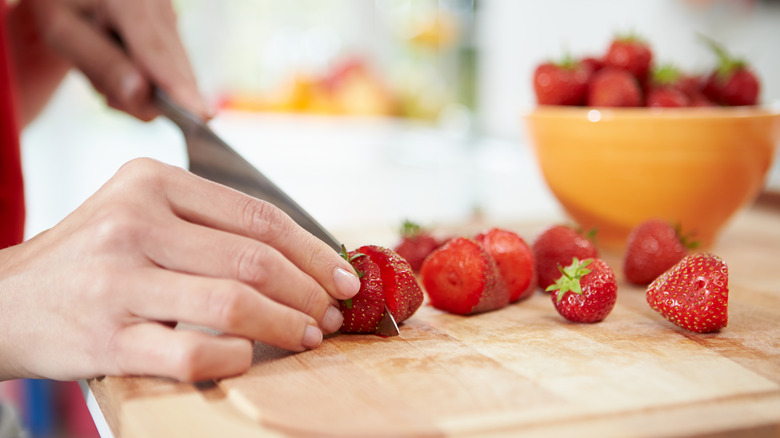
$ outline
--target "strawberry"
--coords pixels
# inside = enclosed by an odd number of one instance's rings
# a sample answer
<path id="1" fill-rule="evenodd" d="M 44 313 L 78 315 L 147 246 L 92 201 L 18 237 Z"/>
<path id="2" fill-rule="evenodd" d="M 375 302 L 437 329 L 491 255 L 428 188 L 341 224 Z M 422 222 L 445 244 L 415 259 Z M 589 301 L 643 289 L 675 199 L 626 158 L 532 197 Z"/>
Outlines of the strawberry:
<path id="1" fill-rule="evenodd" d="M 671 65 L 664 65 L 653 72 L 646 100 L 646 107 L 682 107 L 691 106 L 691 100 L 686 91 L 694 92 L 688 89 L 693 85 L 689 82 L 683 82 L 683 77 L 679 70 Z"/>
<path id="2" fill-rule="evenodd" d="M 413 315 L 422 303 L 424 295 L 408 263 L 396 253 L 384 247 L 368 245 L 349 252 L 342 248 L 342 255 L 351 263 L 358 273 L 361 283 L 360 291 L 352 298 L 340 302 L 340 308 L 344 316 L 344 322 L 340 330 L 343 333 L 375 333 L 386 307 L 399 324 Z"/>
<path id="3" fill-rule="evenodd" d="M 545 289 L 554 283 L 561 275 L 559 266 L 567 266 L 571 264 L 573 258 L 585 259 L 598 257 L 598 252 L 593 242 L 588 238 L 569 226 L 561 225 L 555 225 L 543 231 L 537 238 L 532 245 L 535 261 L 539 287 Z"/>
<path id="4" fill-rule="evenodd" d="M 575 257 L 570 265 L 564 268 L 560 268 L 562 274 L 554 284 L 545 289 L 552 292 L 552 301 L 558 313 L 568 320 L 575 322 L 591 323 L 603 320 L 613 310 L 617 297 L 617 282 L 613 271 L 602 259 L 587 259 L 581 261 Z"/>
<path id="5" fill-rule="evenodd" d="M 591 75 L 596 72 L 602 69 L 604 65 L 602 59 L 592 56 L 588 56 L 581 59 L 580 63 L 586 66 L 590 71 Z"/>
<path id="6" fill-rule="evenodd" d="M 530 297 L 536 289 L 536 274 L 534 256 L 529 246 L 524 239 L 514 232 L 497 228 L 493 228 L 475 236 L 475 240 L 482 245 L 495 261 L 500 275 L 509 291 L 509 302 L 513 302 Z"/>
<path id="7" fill-rule="evenodd" d="M 637 79 L 640 83 L 644 83 L 649 74 L 653 58 L 653 54 L 648 44 L 639 37 L 634 35 L 616 37 L 611 43 L 603 60 L 605 68 L 612 68 L 627 71 Z"/>
<path id="8" fill-rule="evenodd" d="M 711 72 L 706 81 L 703 91 L 706 96 L 711 100 L 722 105 L 731 106 L 754 105 L 758 102 L 758 98 L 760 91 L 760 81 L 744 60 L 735 58 L 720 44 L 708 38 L 703 37 L 707 43 L 719 59 L 719 63 L 715 70 Z"/>
<path id="9" fill-rule="evenodd" d="M 533 74 L 533 83 L 538 105 L 583 105 L 588 83 L 591 73 L 591 68 L 584 64 L 567 57 L 562 63 L 549 62 L 538 65 Z"/>
<path id="10" fill-rule="evenodd" d="M 687 330 L 700 333 L 714 332 L 726 327 L 728 318 L 728 269 L 726 263 L 715 255 L 708 253 L 697 253 L 686 256 L 677 264 L 660 276 L 649 285 L 646 292 L 647 301 L 650 306 L 671 322 Z"/>
<path id="11" fill-rule="evenodd" d="M 401 232 L 401 241 L 393 248 L 395 252 L 408 261 L 414 272 L 419 272 L 423 261 L 432 251 L 441 246 L 441 242 L 434 237 L 429 232 L 413 222 L 406 220 L 403 224 Z"/>
<path id="12" fill-rule="evenodd" d="M 494 310 L 506 306 L 509 302 L 509 292 L 501 278 L 495 262 L 485 249 L 474 240 L 463 237 L 457 237 L 450 240 L 427 257 L 421 269 L 422 282 L 433 307 L 451 313 L 464 315 Z"/>
<path id="13" fill-rule="evenodd" d="M 587 106 L 620 107 L 632 107 L 641 106 L 642 102 L 642 92 L 636 78 L 626 71 L 613 68 L 604 68 L 594 74 L 587 89 L 586 102 Z"/>
<path id="14" fill-rule="evenodd" d="M 358 249 L 379 265 L 381 276 L 385 303 L 393 316 L 397 323 L 401 323 L 413 315 L 422 303 L 424 295 L 416 279 L 409 263 L 396 253 L 389 249 L 377 246 L 363 246 Z"/>
<path id="15" fill-rule="evenodd" d="M 628 281 L 638 285 L 647 285 L 660 275 L 680 261 L 687 254 L 689 249 L 693 249 L 697 244 L 681 234 L 679 227 L 673 227 L 670 223 L 660 220 L 652 219 L 642 223 L 634 228 L 628 236 L 626 250 L 624 254 L 624 272 Z"/>
<path id="16" fill-rule="evenodd" d="M 350 299 L 340 302 L 340 309 L 344 317 L 343 323 L 340 329 L 341 333 L 375 333 L 378 329 L 379 323 L 385 311 L 385 307 L 380 270 L 378 264 L 364 254 L 357 251 L 350 251 L 345 258 L 349 261 L 359 274 L 361 286 L 357 295 Z"/>

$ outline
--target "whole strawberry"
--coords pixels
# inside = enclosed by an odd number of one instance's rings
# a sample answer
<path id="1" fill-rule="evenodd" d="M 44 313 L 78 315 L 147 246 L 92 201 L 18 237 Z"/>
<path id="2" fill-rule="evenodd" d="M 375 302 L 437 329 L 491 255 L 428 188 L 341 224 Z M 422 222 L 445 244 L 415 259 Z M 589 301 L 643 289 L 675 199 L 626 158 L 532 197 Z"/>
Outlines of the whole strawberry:
<path id="1" fill-rule="evenodd" d="M 433 307 L 451 313 L 463 315 L 489 311 L 504 307 L 509 303 L 509 293 L 501 277 L 495 262 L 480 244 L 472 239 L 458 237 L 450 240 L 431 254 L 424 262 L 421 271 L 423 285 Z"/>
<path id="2" fill-rule="evenodd" d="M 537 283 L 535 262 L 532 250 L 524 239 L 514 232 L 498 228 L 494 228 L 475 235 L 475 240 L 480 243 L 496 262 L 499 273 L 509 292 L 509 301 L 513 302 L 530 297 L 534 293 Z"/>
<path id="3" fill-rule="evenodd" d="M 571 265 L 561 269 L 562 276 L 552 285 L 545 290 L 552 292 L 552 301 L 558 313 L 568 320 L 573 322 L 590 323 L 601 321 L 612 311 L 617 299 L 617 282 L 613 271 L 602 259 L 592 259 L 580 260 L 574 258 Z"/>
<path id="4" fill-rule="evenodd" d="M 419 272 L 423 261 L 432 251 L 441 246 L 441 242 L 428 232 L 417 224 L 407 220 L 402 225 L 400 242 L 393 248 L 395 252 L 408 261 L 414 272 Z"/>
<path id="5" fill-rule="evenodd" d="M 359 291 L 353 298 L 339 302 L 345 321 L 340 329 L 341 333 L 375 333 L 378 329 L 379 323 L 387 308 L 398 324 L 412 316 L 421 305 L 424 297 L 423 293 L 408 263 L 396 253 L 386 248 L 368 244 L 348 253 L 342 248 L 342 255 L 356 268 L 362 284 Z"/>
<path id="6" fill-rule="evenodd" d="M 533 76 L 533 84 L 538 105 L 583 105 L 587 86 L 592 70 L 589 66 L 568 58 L 560 63 L 549 62 L 541 64 L 535 69 Z"/>
<path id="7" fill-rule="evenodd" d="M 687 256 L 659 277 L 648 286 L 646 294 L 647 301 L 650 306 L 671 322 L 683 328 L 694 332 L 705 333 L 717 331 L 727 326 L 728 318 L 728 269 L 726 263 L 715 255 L 707 253 L 695 253 Z"/>
<path id="8" fill-rule="evenodd" d="M 634 107 L 642 105 L 642 92 L 640 86 L 635 77 L 626 71 L 613 68 L 603 68 L 594 74 L 588 86 L 586 98 L 586 103 L 588 106 L 601 107 Z"/>
<path id="9" fill-rule="evenodd" d="M 647 107 L 684 107 L 692 105 L 691 99 L 686 91 L 691 84 L 687 82 L 683 82 L 684 77 L 677 68 L 671 65 L 665 65 L 653 71 L 648 92 L 647 91 L 646 104 Z"/>
<path id="10" fill-rule="evenodd" d="M 633 76 L 642 83 L 648 77 L 651 67 L 653 59 L 653 55 L 652 51 L 647 43 L 636 35 L 618 36 L 612 41 L 604 58 L 604 66 L 629 72 Z"/>
<path id="11" fill-rule="evenodd" d="M 714 102 L 727 106 L 757 105 L 760 89 L 760 81 L 744 60 L 735 58 L 721 45 L 713 40 L 704 38 L 719 60 L 719 64 L 707 79 L 703 91 L 706 96 Z"/>
<path id="12" fill-rule="evenodd" d="M 689 238 L 683 236 L 680 229 L 665 221 L 652 219 L 642 223 L 634 228 L 628 236 L 626 249 L 624 255 L 624 272 L 628 281 L 638 285 L 647 285 L 660 275 L 680 261 L 690 250 L 696 247 L 696 242 L 691 242 Z"/>
<path id="13" fill-rule="evenodd" d="M 571 227 L 564 225 L 555 225 L 541 232 L 532 245 L 536 266 L 539 287 L 544 289 L 553 284 L 561 275 L 559 266 L 569 266 L 574 258 L 585 259 L 598 257 L 598 252 L 594 244 L 590 239 Z"/>

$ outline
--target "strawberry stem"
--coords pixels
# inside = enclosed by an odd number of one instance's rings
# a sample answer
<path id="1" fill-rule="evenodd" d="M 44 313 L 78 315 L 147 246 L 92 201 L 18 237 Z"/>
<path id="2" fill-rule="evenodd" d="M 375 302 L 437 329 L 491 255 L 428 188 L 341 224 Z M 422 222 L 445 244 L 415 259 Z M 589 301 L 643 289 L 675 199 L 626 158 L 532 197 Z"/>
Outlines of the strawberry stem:
<path id="1" fill-rule="evenodd" d="M 561 271 L 562 275 L 555 283 L 547 287 L 545 291 L 556 291 L 556 302 L 560 302 L 567 291 L 582 295 L 581 278 L 593 271 L 586 267 L 591 264 L 594 259 L 587 259 L 580 261 L 576 256 L 572 260 L 572 264 L 564 268 L 559 263 L 558 268 Z"/>

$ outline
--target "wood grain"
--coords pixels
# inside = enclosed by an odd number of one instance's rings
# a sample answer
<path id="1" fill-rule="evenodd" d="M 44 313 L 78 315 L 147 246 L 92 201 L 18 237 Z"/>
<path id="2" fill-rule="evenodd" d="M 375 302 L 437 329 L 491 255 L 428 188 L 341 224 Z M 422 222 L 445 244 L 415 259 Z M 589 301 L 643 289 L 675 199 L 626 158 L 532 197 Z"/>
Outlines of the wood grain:
<path id="1" fill-rule="evenodd" d="M 726 260 L 730 271 L 729 326 L 719 333 L 703 335 L 686 332 L 661 318 L 645 302 L 644 289 L 627 285 L 622 279 L 620 254 L 608 253 L 603 256 L 616 271 L 620 282 L 617 306 L 605 321 L 595 324 L 568 324 L 555 311 L 547 294 L 539 292 L 529 299 L 500 310 L 466 317 L 446 314 L 426 306 L 401 327 L 401 336 L 393 338 L 359 335 L 333 335 L 317 350 L 293 355 L 258 343 L 253 366 L 245 375 L 208 384 L 188 385 L 154 378 L 107 378 L 89 383 L 116 436 L 262 436 L 518 436 L 677 436 L 779 436 L 780 428 L 780 213 L 755 207 L 739 215 L 711 250 Z M 540 224 L 516 224 L 513 228 L 530 240 L 540 228 Z M 480 224 L 460 227 L 467 234 Z"/>

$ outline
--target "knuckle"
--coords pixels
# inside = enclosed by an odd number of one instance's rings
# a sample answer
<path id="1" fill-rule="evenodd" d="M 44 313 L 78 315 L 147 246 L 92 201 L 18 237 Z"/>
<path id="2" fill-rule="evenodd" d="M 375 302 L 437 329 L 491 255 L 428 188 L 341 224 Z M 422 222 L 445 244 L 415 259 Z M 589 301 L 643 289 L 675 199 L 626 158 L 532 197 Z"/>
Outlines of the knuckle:
<path id="1" fill-rule="evenodd" d="M 280 209 L 270 203 L 252 198 L 245 198 L 239 202 L 243 202 L 241 209 L 245 229 L 255 238 L 264 242 L 271 242 L 278 238 L 280 234 L 284 234 L 287 226 L 288 219 Z"/>
<path id="2" fill-rule="evenodd" d="M 268 280 L 268 273 L 271 262 L 271 258 L 268 255 L 268 248 L 258 245 L 251 245 L 243 249 L 238 257 L 237 272 L 236 274 L 238 279 L 243 282 L 262 287 Z"/>
<path id="3" fill-rule="evenodd" d="M 162 182 L 162 178 L 164 165 L 160 162 L 150 158 L 135 158 L 121 165 L 116 174 L 117 178 L 130 184 L 147 185 L 158 185 Z"/>
<path id="4" fill-rule="evenodd" d="M 92 241 L 99 248 L 115 249 L 120 248 L 124 249 L 137 243 L 142 235 L 146 234 L 145 223 L 142 216 L 137 212 L 131 209 L 120 206 L 114 208 L 106 209 L 101 211 L 95 219 L 91 231 L 92 237 Z"/>

